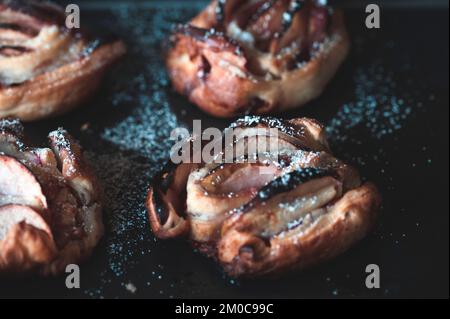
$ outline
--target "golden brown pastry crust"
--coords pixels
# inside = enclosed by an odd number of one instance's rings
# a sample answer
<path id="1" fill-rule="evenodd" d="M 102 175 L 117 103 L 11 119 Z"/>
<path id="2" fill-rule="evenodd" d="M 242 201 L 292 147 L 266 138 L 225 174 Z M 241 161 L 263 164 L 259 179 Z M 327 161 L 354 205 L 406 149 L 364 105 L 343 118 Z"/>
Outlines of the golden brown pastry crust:
<path id="1" fill-rule="evenodd" d="M 0 117 L 14 116 L 26 121 L 33 121 L 65 113 L 89 98 L 99 86 L 104 74 L 113 63 L 123 56 L 126 50 L 122 41 L 113 41 L 103 42 L 91 38 L 83 31 L 68 30 L 64 24 L 64 13 L 61 8 L 43 2 L 14 0 L 0 4 L 0 60 Z"/>
<path id="2" fill-rule="evenodd" d="M 356 170 L 332 156 L 325 137 L 323 125 L 311 119 L 297 119 L 286 121 L 256 117 L 248 117 L 235 123 L 231 127 L 247 130 L 242 138 L 249 142 L 255 128 L 277 128 L 280 132 L 278 138 L 282 147 L 278 149 L 278 159 L 273 162 L 206 164 L 194 164 L 184 163 L 177 166 L 172 165 L 154 180 L 146 200 L 151 226 L 155 236 L 163 239 L 187 236 L 200 251 L 216 259 L 231 277 L 252 277 L 277 274 L 294 269 L 302 269 L 327 260 L 343 252 L 369 233 L 373 226 L 381 203 L 381 197 L 376 187 L 371 183 L 362 184 Z M 238 138 L 233 145 L 240 145 Z"/>
<path id="3" fill-rule="evenodd" d="M 371 230 L 375 222 L 377 213 L 381 204 L 381 197 L 376 187 L 371 183 L 367 183 L 346 193 L 334 206 L 326 216 L 300 236 L 296 234 L 284 234 L 285 238 L 275 237 L 270 240 L 269 248 L 265 247 L 258 252 L 262 256 L 251 255 L 239 250 L 247 244 L 258 245 L 262 244 L 256 236 L 246 233 L 242 233 L 233 228 L 224 233 L 222 238 L 218 245 L 218 258 L 221 262 L 226 272 L 233 276 L 253 277 L 266 274 L 271 274 L 294 270 L 300 270 L 328 260 L 348 250 L 353 244 L 366 236 Z"/>
<path id="4" fill-rule="evenodd" d="M 97 181 L 85 161 L 80 147 L 67 132 L 60 129 L 49 134 L 51 148 L 30 148 L 24 145 L 22 139 L 22 128 L 19 122 L 13 119 L 2 119 L 0 123 L 0 164 L 4 167 L 0 171 L 0 273 L 21 273 L 37 272 L 44 275 L 57 275 L 64 271 L 66 266 L 73 263 L 79 264 L 90 256 L 103 234 L 101 194 Z"/>
<path id="5" fill-rule="evenodd" d="M 306 61 L 293 68 L 286 68 L 278 65 L 285 63 L 277 59 L 279 52 L 263 52 L 230 34 L 230 26 L 223 28 L 216 18 L 217 1 L 215 1 L 186 26 L 179 27 L 173 37 L 173 46 L 168 52 L 166 63 L 170 77 L 175 88 L 180 93 L 185 95 L 205 112 L 218 117 L 233 117 L 244 114 L 265 114 L 283 111 L 299 107 L 320 95 L 349 52 L 349 40 L 344 23 L 342 13 L 336 9 L 331 15 L 326 37 L 315 42 L 321 44 Z M 256 72 L 249 66 L 257 65 L 264 70 Z M 295 23 L 291 28 L 299 28 Z"/>

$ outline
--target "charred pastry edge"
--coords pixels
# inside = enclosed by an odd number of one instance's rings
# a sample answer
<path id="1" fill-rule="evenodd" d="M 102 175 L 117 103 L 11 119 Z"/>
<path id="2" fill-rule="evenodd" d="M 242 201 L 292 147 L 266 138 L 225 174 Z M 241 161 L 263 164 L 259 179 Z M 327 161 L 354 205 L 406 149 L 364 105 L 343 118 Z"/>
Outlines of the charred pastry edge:
<path id="1" fill-rule="evenodd" d="M 148 190 L 146 200 L 146 207 L 152 231 L 157 238 L 166 239 L 187 235 L 190 229 L 190 225 L 188 222 L 184 213 L 185 209 L 185 202 L 187 195 L 187 190 L 182 186 L 186 184 L 190 173 L 199 165 L 185 163 L 175 164 L 168 162 L 163 169 L 160 174 L 155 176 Z M 194 141 L 191 136 L 184 141 L 190 149 L 191 159 L 194 157 Z M 176 197 L 171 201 L 167 198 L 171 194 Z M 177 174 L 177 170 L 182 170 L 181 173 Z M 181 182 L 179 179 L 177 175 L 181 175 Z"/>
<path id="2" fill-rule="evenodd" d="M 238 43 L 222 33 L 213 30 L 219 30 L 215 16 L 216 0 L 191 21 L 192 24 L 176 30 L 172 40 L 172 46 L 167 52 L 166 63 L 169 74 L 176 91 L 188 96 L 189 100 L 211 115 L 219 117 L 228 118 L 250 113 L 257 114 L 277 113 L 302 106 L 320 95 L 348 54 L 350 44 L 348 35 L 344 24 L 342 11 L 335 10 L 331 18 L 331 29 L 326 45 L 322 48 L 307 62 L 300 68 L 284 73 L 282 78 L 268 81 L 250 74 L 246 68 L 247 59 Z M 236 72 L 231 70 L 229 66 L 221 66 L 209 61 L 206 55 L 211 59 L 220 59 L 221 55 L 228 54 L 226 61 L 235 50 L 234 58 L 237 65 L 232 65 Z M 198 72 L 205 67 L 205 62 L 209 70 L 207 78 L 198 76 Z M 193 61 L 192 56 L 197 57 Z"/>
<path id="3" fill-rule="evenodd" d="M 19 118 L 23 121 L 32 121 L 60 115 L 71 110 L 90 98 L 101 83 L 105 73 L 116 61 L 126 53 L 125 44 L 120 40 L 113 40 L 108 42 L 100 43 L 98 39 L 91 39 L 86 31 L 68 31 L 64 25 L 64 12 L 56 5 L 44 3 L 37 3 L 37 10 L 35 2 L 31 5 L 21 0 L 15 0 L 5 5 L 0 6 L 0 10 L 10 9 L 28 15 L 37 20 L 42 19 L 42 24 L 57 25 L 64 32 L 70 33 L 72 37 L 79 37 L 85 39 L 86 46 L 79 59 L 65 64 L 53 70 L 42 73 L 24 82 L 14 85 L 0 86 L 0 117 L 14 116 Z M 63 15 L 62 21 L 58 21 L 58 13 Z M 53 10 L 52 14 L 46 13 L 45 9 Z"/>
<path id="4" fill-rule="evenodd" d="M 77 197 L 79 202 L 79 214 L 82 213 L 82 227 L 86 232 L 84 237 L 80 240 L 72 240 L 59 250 L 53 239 L 53 229 L 49 234 L 29 224 L 23 222 L 13 227 L 8 234 L 5 240 L 0 241 L 0 273 L 13 273 L 18 274 L 32 272 L 37 272 L 43 275 L 57 275 L 64 271 L 67 264 L 84 262 L 90 256 L 103 235 L 104 229 L 102 218 L 102 193 L 96 178 L 86 163 L 80 145 L 65 130 L 60 129 L 49 134 L 49 138 L 53 148 L 53 152 L 59 163 L 58 168 L 70 188 Z M 9 135 L 16 138 L 15 133 L 23 134 L 23 127 L 17 119 L 8 118 L 0 120 L 0 136 Z M 26 147 L 18 137 L 13 143 L 19 153 L 32 152 L 36 149 Z M 87 198 L 85 194 L 86 189 L 81 189 L 73 184 L 84 180 L 84 186 L 89 185 L 88 190 L 91 196 Z M 38 254 L 33 256 L 32 251 Z"/>
<path id="5" fill-rule="evenodd" d="M 311 168 L 307 167 L 307 168 L 296 170 L 286 174 L 274 180 L 270 183 L 259 190 L 255 198 L 256 200 L 261 202 L 265 202 L 276 195 L 288 192 L 301 185 L 315 179 L 329 176 L 336 179 L 336 173 L 331 169 L 315 168 Z M 254 205 L 253 201 L 244 206 L 244 210 L 246 210 Z"/>
<path id="6" fill-rule="evenodd" d="M 147 209 L 151 227 L 155 236 L 161 239 L 165 239 L 174 238 L 186 235 L 189 232 L 190 226 L 187 220 L 178 213 L 168 202 L 163 199 L 161 194 L 155 194 L 156 190 L 151 186 L 148 191 L 146 202 Z M 163 219 L 158 211 L 162 207 L 159 205 L 164 205 L 164 212 L 166 215 Z M 161 196 L 160 200 L 164 203 L 157 203 L 157 200 L 155 196 Z"/>

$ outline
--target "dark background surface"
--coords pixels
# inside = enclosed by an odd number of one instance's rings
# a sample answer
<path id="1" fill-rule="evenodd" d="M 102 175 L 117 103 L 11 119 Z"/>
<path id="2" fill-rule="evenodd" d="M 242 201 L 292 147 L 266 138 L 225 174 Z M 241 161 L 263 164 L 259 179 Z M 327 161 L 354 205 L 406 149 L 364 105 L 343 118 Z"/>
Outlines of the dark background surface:
<path id="1" fill-rule="evenodd" d="M 146 189 L 151 178 L 166 161 L 171 143 L 168 139 L 171 129 L 181 126 L 191 127 L 193 119 L 202 119 L 203 128 L 211 126 L 226 127 L 230 121 L 216 120 L 202 113 L 172 91 L 165 73 L 161 48 L 173 23 L 186 21 L 203 6 L 196 1 L 122 2 L 81 2 L 82 24 L 88 24 L 100 33 L 113 31 L 128 43 L 129 54 L 107 80 L 103 88 L 90 103 L 70 114 L 56 119 L 27 125 L 27 130 L 36 143 L 44 143 L 46 133 L 62 125 L 81 141 L 104 186 L 106 198 L 105 220 L 107 233 L 92 259 L 81 267 L 81 290 L 65 289 L 64 277 L 49 279 L 0 279 L 0 297 L 185 298 L 342 298 L 353 297 L 395 298 L 404 297 L 448 297 L 449 273 L 448 126 L 449 105 L 448 90 L 448 8 L 382 8 L 381 30 L 367 30 L 364 26 L 364 7 L 352 4 L 347 11 L 348 26 L 352 37 L 352 53 L 338 74 L 321 97 L 304 108 L 282 115 L 287 118 L 306 116 L 317 118 L 327 125 L 332 147 L 338 156 L 359 167 L 365 177 L 377 183 L 383 195 L 384 203 L 377 230 L 347 253 L 328 263 L 307 271 L 278 278 L 239 282 L 226 277 L 214 263 L 195 252 L 184 241 L 158 241 L 150 233 L 143 205 Z M 372 263 L 379 264 L 381 271 L 381 290 L 368 290 L 365 286 L 365 266 Z"/>

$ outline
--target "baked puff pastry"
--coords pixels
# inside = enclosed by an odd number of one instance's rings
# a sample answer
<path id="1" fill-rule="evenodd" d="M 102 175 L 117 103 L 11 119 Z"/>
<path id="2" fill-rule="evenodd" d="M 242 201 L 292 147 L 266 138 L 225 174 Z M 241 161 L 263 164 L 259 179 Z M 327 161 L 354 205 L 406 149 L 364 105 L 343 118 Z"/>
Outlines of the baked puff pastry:
<path id="1" fill-rule="evenodd" d="M 236 154 L 232 161 L 192 164 L 187 162 L 177 165 L 171 165 L 155 179 L 148 193 L 147 204 L 151 226 L 154 234 L 163 239 L 185 236 L 189 238 L 200 251 L 216 259 L 231 277 L 252 277 L 278 274 L 288 270 L 301 269 L 326 261 L 343 252 L 365 236 L 373 228 L 381 201 L 377 188 L 371 183 L 362 183 L 356 170 L 333 156 L 329 148 L 322 125 L 311 119 L 302 118 L 286 121 L 271 118 L 247 117 L 234 123 L 230 128 L 237 131 L 232 144 L 224 147 Z M 257 153 L 250 146 L 259 145 Z M 259 146 L 265 150 L 262 154 Z"/>
<path id="2" fill-rule="evenodd" d="M 180 93 L 188 96 L 190 100 L 206 112 L 216 117 L 233 117 L 244 114 L 265 114 L 283 111 L 299 107 L 320 95 L 349 52 L 349 41 L 341 12 L 326 5 L 326 1 L 306 0 L 215 0 L 187 25 L 178 26 L 172 38 L 172 44 L 167 56 L 167 68 L 175 89 Z"/>
<path id="3" fill-rule="evenodd" d="M 102 214 L 99 189 L 96 179 L 86 164 L 79 146 L 65 130 L 60 129 L 49 134 L 50 148 L 31 148 L 24 145 L 23 138 L 23 128 L 20 122 L 14 119 L 2 119 L 0 123 L 0 273 L 26 273 L 37 272 L 44 275 L 56 275 L 64 271 L 68 264 L 78 264 L 90 256 L 103 234 Z"/>
<path id="4" fill-rule="evenodd" d="M 68 29 L 65 25 L 65 14 L 62 8 L 46 2 L 31 0 L 9 0 L 0 2 L 0 117 L 12 116 L 17 117 L 25 121 L 31 121 L 45 118 L 61 114 L 70 110 L 91 96 L 98 87 L 105 72 L 115 61 L 125 53 L 125 45 L 120 41 L 107 41 L 91 38 L 86 32 L 79 29 Z"/>

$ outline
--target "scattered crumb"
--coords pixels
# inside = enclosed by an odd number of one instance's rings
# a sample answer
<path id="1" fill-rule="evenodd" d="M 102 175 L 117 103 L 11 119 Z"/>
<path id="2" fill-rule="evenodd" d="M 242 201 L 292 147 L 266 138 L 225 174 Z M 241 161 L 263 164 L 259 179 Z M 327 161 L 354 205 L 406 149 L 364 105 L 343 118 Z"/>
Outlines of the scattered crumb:
<path id="1" fill-rule="evenodd" d="M 135 294 L 137 290 L 136 286 L 132 283 L 127 283 L 125 286 L 126 290 L 133 294 Z"/>

